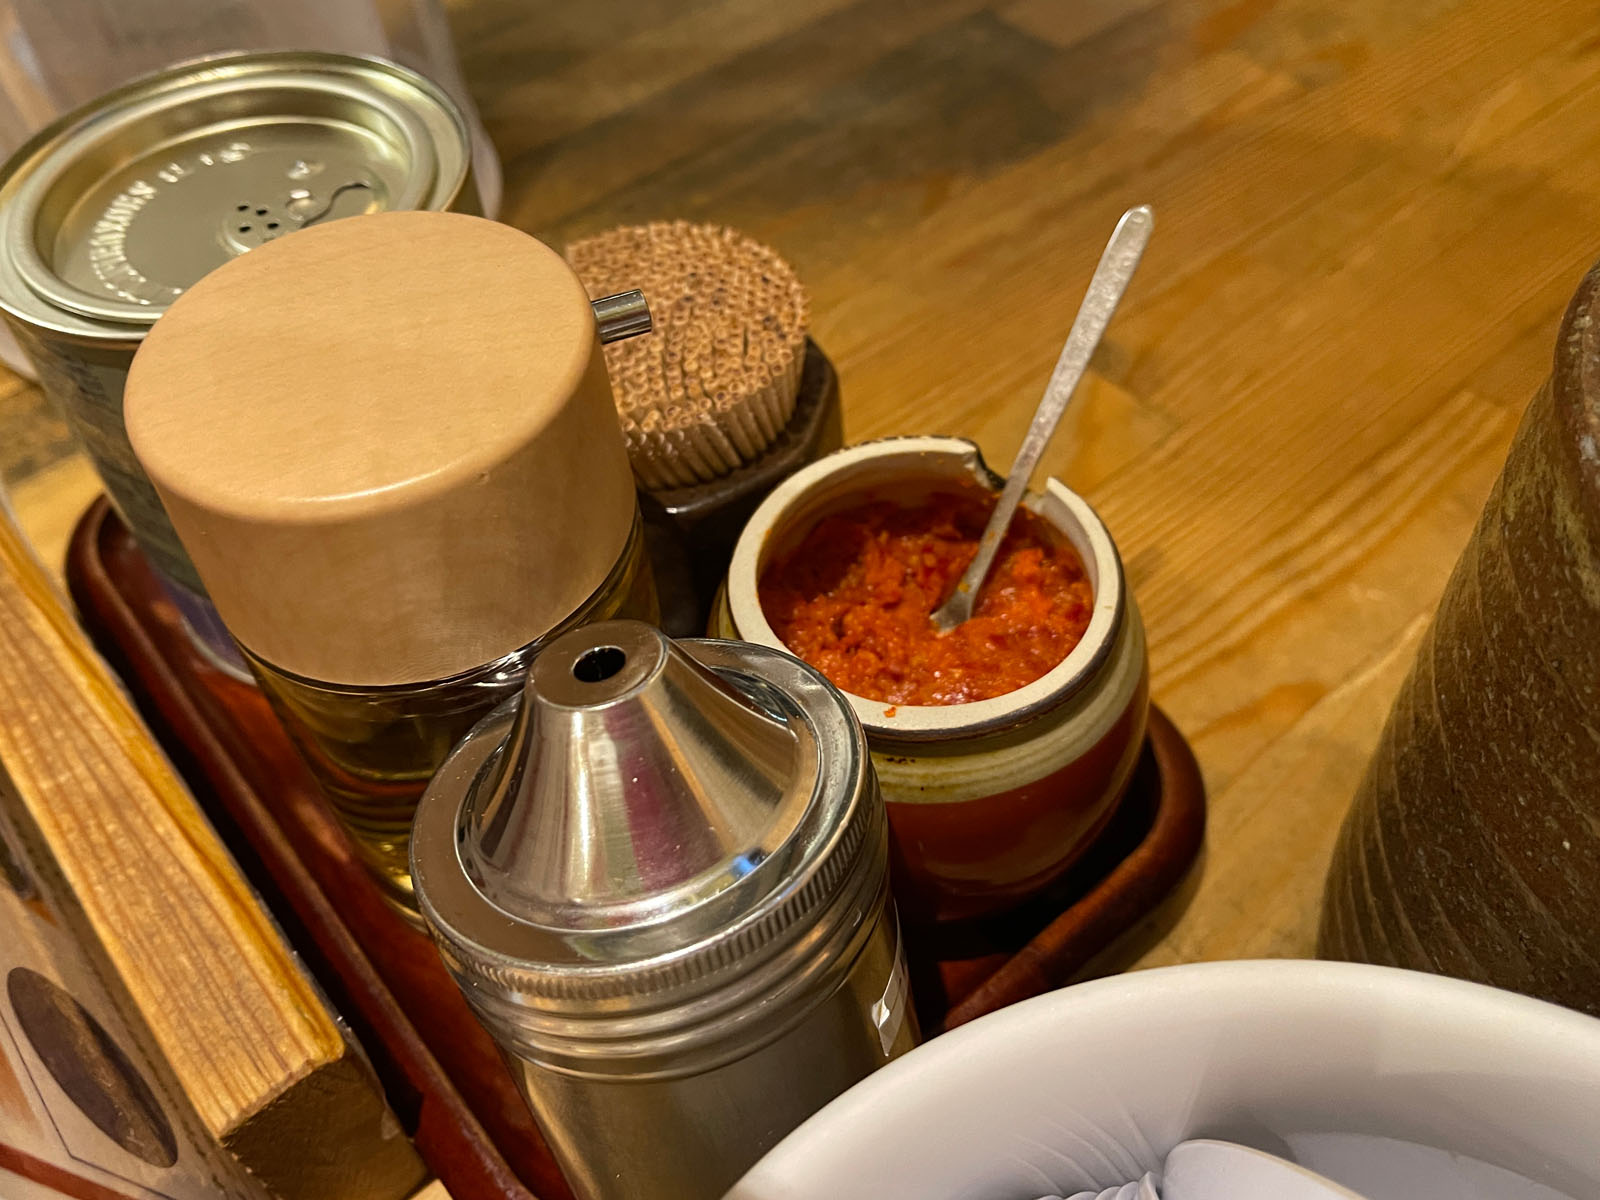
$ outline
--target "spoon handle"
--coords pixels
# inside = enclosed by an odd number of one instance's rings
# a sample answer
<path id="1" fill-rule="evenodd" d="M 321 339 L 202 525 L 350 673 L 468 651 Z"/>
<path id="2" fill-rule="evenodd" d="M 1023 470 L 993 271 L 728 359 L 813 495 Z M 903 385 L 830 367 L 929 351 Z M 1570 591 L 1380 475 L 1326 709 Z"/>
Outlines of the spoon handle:
<path id="1" fill-rule="evenodd" d="M 1136 269 L 1153 230 L 1154 218 L 1151 207 L 1142 205 L 1124 212 L 1105 248 L 1030 427 L 1008 475 L 1001 495 L 982 536 L 977 553 L 949 599 L 932 616 L 941 629 L 953 628 L 970 617 L 975 600 L 1023 494 Z"/>

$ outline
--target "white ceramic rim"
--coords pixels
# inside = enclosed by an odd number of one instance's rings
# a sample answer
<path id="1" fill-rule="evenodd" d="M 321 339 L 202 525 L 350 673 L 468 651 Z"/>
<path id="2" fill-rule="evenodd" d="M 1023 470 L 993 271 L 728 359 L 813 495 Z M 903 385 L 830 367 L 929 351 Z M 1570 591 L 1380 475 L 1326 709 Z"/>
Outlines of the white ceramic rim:
<path id="1" fill-rule="evenodd" d="M 1140 1019 L 1160 1026 L 1168 1020 L 1196 1021 L 1216 1036 L 1233 1027 L 1241 1041 L 1267 1036 L 1275 1020 L 1280 1038 L 1316 1019 L 1337 1020 L 1351 1028 L 1370 1027 L 1374 1044 L 1401 1056 L 1422 1054 L 1443 1082 L 1456 1070 L 1471 1078 L 1472 1070 L 1535 1059 L 1547 1069 L 1600 1059 L 1600 1021 L 1582 1013 L 1491 986 L 1395 967 L 1313 960 L 1241 960 L 1187 964 L 1133 972 L 1079 984 L 1004 1007 L 914 1049 L 843 1093 L 779 1143 L 726 1195 L 725 1200 L 772 1200 L 941 1195 L 921 1186 L 898 1193 L 875 1185 L 911 1152 L 901 1145 L 887 1161 L 882 1142 L 887 1119 L 898 1127 L 933 1128 L 953 1110 L 993 1102 L 996 1089 L 1033 1086 L 1009 1073 L 1019 1062 L 1053 1064 L 1072 1058 L 1073 1039 L 1101 1039 L 1112 1028 L 1123 1034 Z M 1592 1090 L 1600 1085 L 1600 1067 L 1562 1072 L 1559 1079 Z M 1418 1051 L 1406 1032 L 1421 1025 L 1440 1031 Z M 1134 1034 L 1121 1051 L 1134 1058 L 1149 1052 Z M 1458 1063 L 1439 1059 L 1446 1042 L 1460 1044 Z M 1385 1091 L 1381 1072 L 1371 1080 L 1374 1093 Z M 1527 1152 L 1545 1162 L 1547 1147 Z M 1062 1074 L 1059 1086 L 1069 1092 L 1071 1082 Z M 1574 1146 L 1567 1161 L 1587 1152 Z M 1581 1113 L 1565 1124 L 1583 1123 Z"/>
<path id="2" fill-rule="evenodd" d="M 1013 727 L 1037 712 L 1054 706 L 1078 691 L 1110 654 L 1121 625 L 1125 584 L 1120 556 L 1107 529 L 1088 502 L 1052 477 L 1043 496 L 1030 493 L 1024 503 L 1072 542 L 1092 574 L 1095 593 L 1090 622 L 1082 639 L 1063 661 L 1039 679 L 1012 692 L 987 700 L 944 706 L 890 705 L 841 690 L 871 735 L 909 741 L 939 740 L 954 735 L 973 735 Z M 976 481 L 992 475 L 975 443 L 959 437 L 909 436 L 880 439 L 839 450 L 801 469 L 770 493 L 744 526 L 730 562 L 727 600 L 738 638 L 789 651 L 769 625 L 759 601 L 758 586 L 762 552 L 783 515 L 835 473 L 875 458 L 914 454 L 957 457 L 967 462 Z M 1063 506 L 1080 527 L 1082 539 L 1038 508 L 1048 499 Z"/>

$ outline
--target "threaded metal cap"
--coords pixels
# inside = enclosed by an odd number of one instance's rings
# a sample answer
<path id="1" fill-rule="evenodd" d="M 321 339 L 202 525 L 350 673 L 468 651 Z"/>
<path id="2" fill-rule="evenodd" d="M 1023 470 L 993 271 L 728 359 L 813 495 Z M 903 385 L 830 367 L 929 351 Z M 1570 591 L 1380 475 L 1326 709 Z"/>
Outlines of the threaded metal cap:
<path id="1" fill-rule="evenodd" d="M 846 922 L 877 897 L 884 871 L 884 820 L 861 731 L 842 696 L 811 668 L 783 652 L 736 642 L 674 641 L 638 621 L 586 625 L 556 640 L 535 660 L 525 692 L 481 723 L 443 765 L 419 806 L 412 841 L 412 868 L 418 902 L 448 962 L 479 1009 L 536 1011 L 565 1020 L 660 1012 L 702 999 L 731 980 L 777 971 L 776 960 L 821 925 Z"/>

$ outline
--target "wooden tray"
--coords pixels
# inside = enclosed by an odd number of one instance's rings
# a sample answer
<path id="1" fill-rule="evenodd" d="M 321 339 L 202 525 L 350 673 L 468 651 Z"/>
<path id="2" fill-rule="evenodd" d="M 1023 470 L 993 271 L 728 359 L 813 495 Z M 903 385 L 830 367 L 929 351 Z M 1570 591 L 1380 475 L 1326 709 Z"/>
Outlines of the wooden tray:
<path id="1" fill-rule="evenodd" d="M 107 658 L 119 670 L 233 851 L 368 1052 L 399 1116 L 424 1159 L 458 1200 L 571 1196 L 487 1035 L 474 1020 L 428 940 L 391 910 L 367 876 L 259 692 L 218 670 L 196 649 L 124 527 L 101 498 L 82 517 L 69 547 L 66 577 L 85 624 Z M 1050 892 L 999 919 L 907 933 L 915 990 L 925 1033 L 932 1033 L 1067 982 L 1156 909 L 1186 875 L 1203 841 L 1205 795 L 1195 759 L 1181 735 L 1159 711 L 1152 709 L 1149 738 L 1128 797 L 1096 844 Z"/>

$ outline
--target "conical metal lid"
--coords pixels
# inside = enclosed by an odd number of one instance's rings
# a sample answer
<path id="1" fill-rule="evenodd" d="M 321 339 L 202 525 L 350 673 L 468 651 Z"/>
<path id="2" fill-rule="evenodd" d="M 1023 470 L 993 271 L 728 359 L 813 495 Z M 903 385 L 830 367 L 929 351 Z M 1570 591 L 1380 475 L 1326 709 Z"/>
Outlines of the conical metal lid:
<path id="1" fill-rule="evenodd" d="M 619 622 L 559 639 L 535 660 L 505 752 L 487 785 L 476 790 L 465 812 L 461 861 L 485 897 L 512 916 L 554 929 L 596 931 L 641 924 L 706 901 L 737 883 L 773 854 L 795 830 L 812 797 L 816 747 L 806 724 L 790 725 L 763 711 L 647 624 Z"/>
<path id="2" fill-rule="evenodd" d="M 883 819 L 861 732 L 842 697 L 817 672 L 785 653 L 736 642 L 673 642 L 647 624 L 613 622 L 579 628 L 557 639 L 536 658 L 523 696 L 481 723 L 442 767 L 421 803 L 413 835 L 412 862 L 419 903 L 452 969 L 484 991 L 496 991 L 509 1004 L 631 1001 L 651 1008 L 713 986 L 770 959 L 841 907 L 882 885 Z"/>

